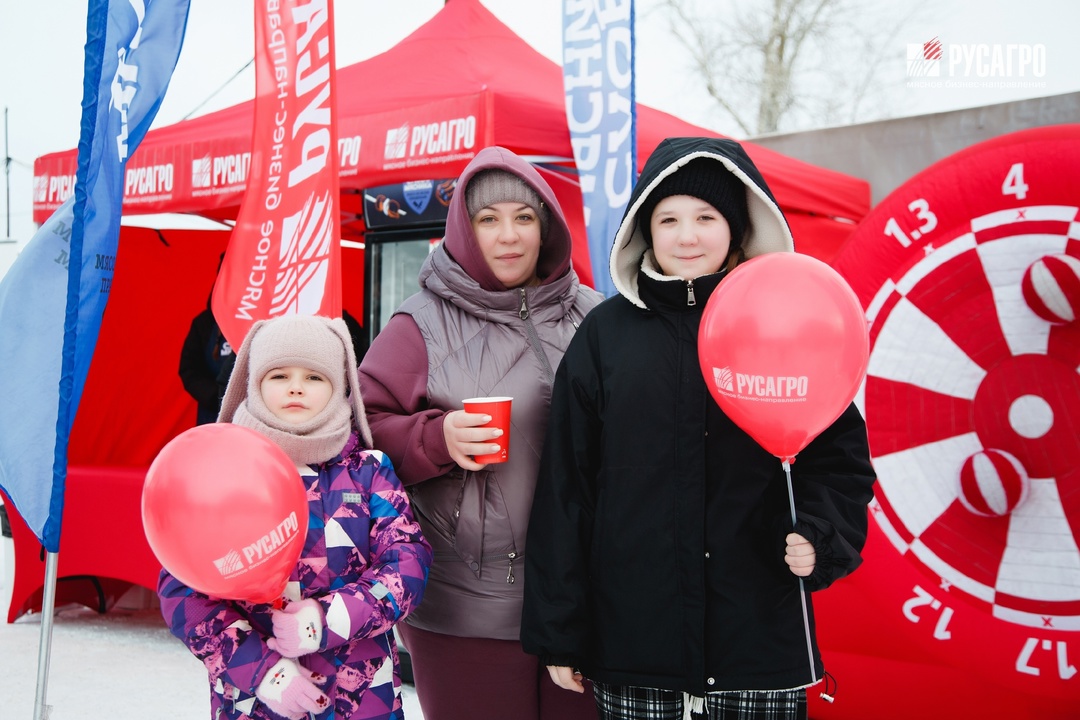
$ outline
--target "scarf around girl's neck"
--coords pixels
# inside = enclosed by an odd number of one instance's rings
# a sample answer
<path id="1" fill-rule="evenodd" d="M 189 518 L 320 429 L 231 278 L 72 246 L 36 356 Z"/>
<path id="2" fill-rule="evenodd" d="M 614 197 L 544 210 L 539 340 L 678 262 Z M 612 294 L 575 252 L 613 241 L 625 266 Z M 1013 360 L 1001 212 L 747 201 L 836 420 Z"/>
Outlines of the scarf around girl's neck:
<path id="1" fill-rule="evenodd" d="M 267 437 L 284 450 L 295 464 L 304 465 L 323 463 L 336 457 L 344 447 L 352 431 L 352 411 L 349 403 L 335 395 L 325 409 L 315 417 L 303 424 L 289 424 L 273 415 L 259 396 L 250 395 L 236 408 L 232 422 L 259 432 Z"/>

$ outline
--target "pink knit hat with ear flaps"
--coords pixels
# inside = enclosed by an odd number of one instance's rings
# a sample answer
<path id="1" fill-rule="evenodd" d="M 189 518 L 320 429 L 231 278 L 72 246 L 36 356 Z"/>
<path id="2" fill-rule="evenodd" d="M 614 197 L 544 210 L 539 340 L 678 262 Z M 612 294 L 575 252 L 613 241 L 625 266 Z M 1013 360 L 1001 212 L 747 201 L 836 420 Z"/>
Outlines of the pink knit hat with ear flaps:
<path id="1" fill-rule="evenodd" d="M 313 434 L 322 429 L 336 411 L 348 409 L 351 420 L 349 426 L 358 429 L 366 448 L 372 448 L 372 441 L 361 396 L 355 356 L 347 325 L 341 318 L 331 319 L 319 316 L 291 315 L 255 322 L 249 330 L 238 352 L 219 415 L 218 421 L 249 425 L 254 422 L 289 435 L 304 435 L 310 430 Z M 304 367 L 319 372 L 332 383 L 333 394 L 325 410 L 303 426 L 286 426 L 277 421 L 262 402 L 260 386 L 263 378 L 271 369 L 290 366 Z M 329 455 L 302 462 L 320 462 L 330 458 L 345 445 L 343 440 Z M 271 437 L 283 445 L 294 442 L 291 438 Z M 325 449 L 320 448 L 315 454 L 324 455 Z M 266 427 L 256 427 L 259 431 L 268 432 Z"/>

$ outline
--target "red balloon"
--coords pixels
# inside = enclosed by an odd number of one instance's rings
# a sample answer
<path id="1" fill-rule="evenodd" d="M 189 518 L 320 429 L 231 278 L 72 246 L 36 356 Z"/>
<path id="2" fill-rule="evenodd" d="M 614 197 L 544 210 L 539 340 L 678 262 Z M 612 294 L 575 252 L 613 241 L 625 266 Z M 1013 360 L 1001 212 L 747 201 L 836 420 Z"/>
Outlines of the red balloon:
<path id="1" fill-rule="evenodd" d="M 283 450 L 259 432 L 233 424 L 218 423 L 198 426 L 180 434 L 163 447 L 148 470 L 142 496 L 142 518 L 148 543 L 163 567 L 189 587 L 215 598 L 263 603 L 279 601 L 303 548 L 308 526 L 307 496 L 297 468 Z"/>
<path id="2" fill-rule="evenodd" d="M 704 310 L 698 338 L 699 363 L 712 396 L 729 417 L 768 451 L 787 463 L 842 414 L 854 398 L 864 378 L 868 361 L 868 336 L 866 319 L 858 299 L 845 280 L 826 264 L 810 256 L 791 253 L 770 253 L 739 264 L 712 294 Z"/>

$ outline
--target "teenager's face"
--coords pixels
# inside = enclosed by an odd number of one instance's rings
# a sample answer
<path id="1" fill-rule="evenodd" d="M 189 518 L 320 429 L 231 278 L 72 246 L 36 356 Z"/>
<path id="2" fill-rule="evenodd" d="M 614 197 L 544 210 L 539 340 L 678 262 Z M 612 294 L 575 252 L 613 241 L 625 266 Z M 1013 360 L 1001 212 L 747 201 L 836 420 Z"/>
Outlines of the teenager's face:
<path id="1" fill-rule="evenodd" d="M 483 208 L 472 217 L 472 224 L 478 244 L 485 260 L 495 276 L 506 288 L 515 288 L 534 284 L 538 281 L 536 272 L 541 242 L 541 223 L 537 212 L 528 205 L 517 202 L 499 202 Z"/>
<path id="2" fill-rule="evenodd" d="M 263 378 L 260 384 L 261 395 L 264 403 L 274 416 L 287 423 L 297 425 L 305 423 L 319 414 L 327 405 L 333 393 L 332 384 L 324 375 L 310 369 L 296 366 L 271 369 Z"/>
<path id="3" fill-rule="evenodd" d="M 650 220 L 650 227 L 653 240 L 652 246 L 657 263 L 666 275 L 679 277 L 688 280 L 719 271 L 725 262 L 731 243 L 731 234 L 727 220 L 715 207 L 701 199 L 686 195 L 667 196 L 657 204 Z"/>

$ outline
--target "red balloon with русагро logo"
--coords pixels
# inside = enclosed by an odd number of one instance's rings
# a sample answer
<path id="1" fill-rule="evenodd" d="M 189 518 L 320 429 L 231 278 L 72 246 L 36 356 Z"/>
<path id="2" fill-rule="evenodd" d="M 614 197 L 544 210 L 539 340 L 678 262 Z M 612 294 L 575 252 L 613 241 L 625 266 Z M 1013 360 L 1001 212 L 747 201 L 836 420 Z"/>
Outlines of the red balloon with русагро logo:
<path id="1" fill-rule="evenodd" d="M 148 543 L 163 567 L 190 588 L 212 597 L 258 603 L 277 603 L 281 598 L 287 582 L 301 555 L 308 528 L 307 496 L 294 462 L 275 443 L 254 430 L 228 423 L 199 425 L 182 433 L 165 445 L 148 469 L 142 497 L 142 518 Z"/>
<path id="2" fill-rule="evenodd" d="M 698 339 L 699 362 L 710 393 L 724 412 L 768 452 L 790 463 L 799 452 L 842 414 L 856 395 L 867 370 L 869 347 L 867 324 L 859 301 L 845 280 L 828 265 L 810 256 L 779 252 L 758 256 L 736 267 L 713 292 L 703 312 Z"/>

